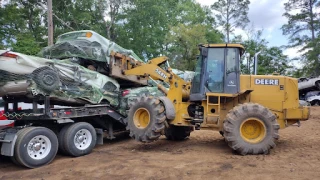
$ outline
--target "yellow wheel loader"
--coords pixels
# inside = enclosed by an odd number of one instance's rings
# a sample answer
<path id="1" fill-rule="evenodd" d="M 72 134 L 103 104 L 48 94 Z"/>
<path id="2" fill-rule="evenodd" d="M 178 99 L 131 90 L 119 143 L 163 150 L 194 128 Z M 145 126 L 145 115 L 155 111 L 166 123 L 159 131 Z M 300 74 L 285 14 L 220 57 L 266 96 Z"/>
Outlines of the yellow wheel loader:
<path id="1" fill-rule="evenodd" d="M 192 82 L 187 82 L 172 72 L 171 68 L 159 68 L 168 60 L 164 57 L 154 59 L 145 64 L 135 64 L 128 60 L 125 62 L 130 62 L 130 68 L 126 67 L 121 76 L 126 76 L 130 77 L 135 76 L 137 80 L 145 79 L 160 80 L 170 83 L 170 88 L 166 89 L 159 84 L 159 88 L 166 93 L 165 97 L 140 96 L 130 106 L 127 121 L 127 127 L 130 131 L 130 135 L 135 139 L 142 142 L 151 142 L 158 139 L 162 135 L 166 135 L 167 139 L 178 140 L 182 140 L 189 136 L 191 131 L 202 129 L 210 129 L 218 131 L 224 136 L 225 140 L 230 147 L 241 155 L 252 154 L 267 154 L 271 148 L 275 147 L 276 141 L 279 137 L 278 130 L 289 126 L 296 123 L 300 125 L 300 121 L 308 119 L 310 111 L 308 107 L 299 106 L 298 83 L 296 79 L 284 76 L 274 75 L 242 75 L 240 72 L 240 59 L 244 51 L 244 47 L 238 44 L 204 44 L 199 46 L 200 54 L 196 66 L 194 78 Z"/>

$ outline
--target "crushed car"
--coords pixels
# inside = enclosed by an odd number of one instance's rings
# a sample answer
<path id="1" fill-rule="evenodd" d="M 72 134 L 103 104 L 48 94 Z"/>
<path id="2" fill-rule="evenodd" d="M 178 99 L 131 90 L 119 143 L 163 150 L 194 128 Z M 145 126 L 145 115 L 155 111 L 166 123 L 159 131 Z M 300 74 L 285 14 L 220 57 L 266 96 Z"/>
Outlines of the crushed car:
<path id="1" fill-rule="evenodd" d="M 155 96 L 164 94 L 155 87 L 147 87 L 126 88 L 122 89 L 116 79 L 108 76 L 109 55 L 112 50 L 123 53 L 139 61 L 143 61 L 135 54 L 130 50 L 125 49 L 113 42 L 92 31 L 75 31 L 58 36 L 57 42 L 53 45 L 45 48 L 38 54 L 40 57 L 27 55 L 20 53 L 4 50 L 0 50 L 0 96 L 5 100 L 12 98 L 19 98 L 24 102 L 30 103 L 36 100 L 39 102 L 43 101 L 43 96 L 49 96 L 52 104 L 67 106 L 75 106 L 87 104 L 96 104 L 107 103 L 118 109 L 124 114 L 129 100 L 141 94 L 149 94 Z"/>
<path id="2" fill-rule="evenodd" d="M 309 91 L 311 92 L 307 92 L 305 96 L 305 101 L 311 105 L 312 106 L 319 106 L 320 104 L 320 91 Z"/>

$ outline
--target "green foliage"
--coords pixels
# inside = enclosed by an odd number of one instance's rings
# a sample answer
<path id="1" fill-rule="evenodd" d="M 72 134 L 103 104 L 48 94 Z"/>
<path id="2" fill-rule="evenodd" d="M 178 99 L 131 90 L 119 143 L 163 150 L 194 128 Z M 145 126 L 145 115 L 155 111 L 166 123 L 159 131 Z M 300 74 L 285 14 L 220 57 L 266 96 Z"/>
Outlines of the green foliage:
<path id="1" fill-rule="evenodd" d="M 179 24 L 171 28 L 169 33 L 167 34 L 166 41 L 169 47 L 167 56 L 172 60 L 172 65 L 174 68 L 178 68 L 182 70 L 192 70 L 195 66 L 196 55 L 200 53 L 196 45 L 202 43 L 206 43 L 206 27 L 200 24 L 186 26 L 188 25 Z"/>
<path id="2" fill-rule="evenodd" d="M 119 44 L 127 48 L 132 49 L 139 55 L 147 58 L 148 59 L 158 56 L 164 51 L 164 38 L 169 29 L 169 26 L 174 23 L 171 21 L 176 17 L 172 9 L 177 6 L 176 0 L 161 1 L 143 0 L 132 0 L 130 6 L 128 6 L 118 18 L 119 26 L 117 27 L 119 34 L 118 38 L 116 40 Z"/>
<path id="3" fill-rule="evenodd" d="M 284 4 L 286 12 L 282 15 L 288 19 L 288 23 L 282 26 L 282 30 L 284 35 L 289 35 L 289 42 L 291 47 L 297 46 L 304 45 L 309 42 L 314 40 L 316 36 L 316 33 L 320 31 L 319 27 L 320 23 L 319 18 L 319 14 L 315 11 L 319 8 L 315 5 L 320 2 L 319 0 L 288 0 L 288 2 Z"/>
<path id="4" fill-rule="evenodd" d="M 316 76 L 320 75 L 320 61 L 319 57 L 320 53 L 319 38 L 316 37 L 320 35 L 320 14 L 318 13 L 320 9 L 320 0 L 288 0 L 288 2 L 284 4 L 286 12 L 283 14 L 288 20 L 287 24 L 284 24 L 282 27 L 283 34 L 289 36 L 289 43 L 288 47 L 302 47 L 300 50 L 304 52 L 303 56 L 301 57 L 301 61 L 304 65 L 303 69 L 303 75 L 308 76 L 312 75 Z"/>
<path id="5" fill-rule="evenodd" d="M 282 75 L 287 75 L 291 73 L 287 70 L 293 68 L 289 64 L 289 60 L 287 56 L 283 54 L 282 48 L 278 47 L 268 47 L 268 42 L 262 38 L 262 30 L 255 31 L 251 30 L 248 35 L 249 39 L 242 41 L 242 37 L 237 37 L 236 41 L 241 41 L 246 50 L 246 54 L 242 58 L 241 65 L 242 73 L 249 74 L 253 73 L 254 69 L 254 57 L 257 52 L 261 52 L 258 56 L 258 69 L 257 73 L 263 75 L 267 74 L 278 73 Z"/>
<path id="6" fill-rule="evenodd" d="M 304 75 L 307 76 L 319 76 L 320 74 L 320 35 L 312 41 L 307 44 L 303 49 L 306 52 L 303 54 L 304 66 Z"/>
<path id="7" fill-rule="evenodd" d="M 17 7 L 17 5 L 13 3 L 14 4 L 9 4 L 4 7 L 0 7 L 0 35 L 1 43 L 3 47 L 8 47 L 8 43 L 13 39 L 14 39 L 15 35 L 20 33 L 20 32 L 26 28 L 24 21 L 21 17 L 22 11 L 21 9 Z"/>
<path id="8" fill-rule="evenodd" d="M 216 17 L 218 21 L 219 25 L 223 27 L 224 32 L 226 35 L 226 42 L 230 43 L 230 35 L 234 30 L 235 28 L 239 27 L 244 28 L 249 23 L 248 14 L 250 1 L 248 0 L 219 0 L 212 5 L 211 4 L 211 9 L 213 10 L 217 13 Z"/>
<path id="9" fill-rule="evenodd" d="M 10 48 L 10 47 L 19 52 L 27 54 L 36 54 L 39 49 L 39 47 L 45 45 L 45 40 L 42 39 L 44 33 L 45 28 L 41 24 L 41 9 L 37 5 L 37 1 L 33 0 L 28 1 L 18 0 L 12 0 L 6 5 L 0 9 L 0 37 L 2 41 L 0 46 L 3 46 L 0 48 Z"/>
<path id="10" fill-rule="evenodd" d="M 172 51 L 173 52 L 178 53 L 179 46 L 172 48 L 169 44 L 173 42 L 167 39 L 173 39 L 171 38 L 166 38 L 168 34 L 171 30 L 175 30 L 181 27 L 186 27 L 191 28 L 195 25 L 200 24 L 208 28 L 208 30 L 204 29 L 205 34 L 203 35 L 211 41 L 216 41 L 220 40 L 220 34 L 215 32 L 212 27 L 215 23 L 208 8 L 203 8 L 193 0 L 169 0 L 165 1 L 143 0 L 132 0 L 130 5 L 119 15 L 117 29 L 118 35 L 116 42 L 123 46 L 134 50 L 139 55 L 146 59 L 150 59 L 157 56 L 167 54 Z M 179 51 L 179 56 L 185 53 Z M 198 44 L 194 44 L 195 47 Z"/>
<path id="11" fill-rule="evenodd" d="M 75 30 L 90 29 L 116 42 L 125 48 L 132 49 L 137 54 L 145 59 L 150 59 L 158 56 L 165 55 L 169 57 L 173 66 L 182 70 L 193 70 L 198 49 L 198 43 L 222 43 L 225 34 L 228 43 L 234 29 L 238 27 L 242 28 L 248 25 L 249 0 L 219 0 L 210 7 L 203 7 L 194 0 L 167 0 L 163 1 L 147 0 L 53 0 L 54 40 L 59 34 Z M 319 27 L 319 15 L 313 11 L 314 16 L 310 16 L 310 11 L 302 5 L 307 0 L 288 0 L 285 15 L 288 19 L 288 23 L 282 27 L 284 34 L 290 35 L 290 45 L 305 44 L 304 64 L 313 68 L 294 69 L 288 66 L 288 59 L 278 47 L 268 47 L 268 42 L 261 37 L 262 31 L 252 32 L 248 40 L 243 40 L 242 36 L 236 36 L 233 42 L 240 42 L 244 45 L 249 56 L 243 59 L 241 66 L 244 73 L 249 73 L 253 71 L 253 57 L 256 52 L 263 51 L 259 56 L 259 74 L 269 74 L 276 71 L 282 74 L 288 74 L 297 75 L 301 72 L 311 73 L 320 70 L 319 55 Z M 35 0 L 10 0 L 8 4 L 0 8 L 0 48 L 10 48 L 14 51 L 32 55 L 36 54 L 43 47 L 47 46 L 47 15 L 46 6 L 43 1 Z M 318 9 L 319 0 L 312 0 L 313 10 Z M 303 33 L 303 29 L 311 30 L 313 26 L 314 36 Z M 299 15 L 291 15 L 289 11 L 301 8 Z M 223 26 L 223 32 L 217 31 L 217 25 Z"/>
<path id="12" fill-rule="evenodd" d="M 106 36 L 107 31 L 106 30 L 106 23 L 104 20 L 104 16 L 103 11 L 106 1 L 88 0 L 53 0 L 53 8 L 54 16 L 53 14 L 54 28 L 54 40 L 60 34 L 74 30 L 84 30 L 89 29 L 95 31 L 104 36 Z"/>
<path id="13" fill-rule="evenodd" d="M 17 42 L 12 44 L 12 51 L 19 52 L 21 52 L 25 54 L 32 55 L 36 55 L 41 49 L 40 45 L 35 40 L 32 34 L 28 33 L 21 33 L 17 35 L 16 41 Z"/>
<path id="14" fill-rule="evenodd" d="M 283 51 L 278 47 L 270 47 L 265 50 L 262 55 L 259 56 L 258 69 L 258 74 L 267 74 L 278 73 L 281 75 L 286 75 L 288 74 L 287 69 L 291 68 L 293 67 L 289 65 L 289 61 L 287 56 L 283 54 Z"/>

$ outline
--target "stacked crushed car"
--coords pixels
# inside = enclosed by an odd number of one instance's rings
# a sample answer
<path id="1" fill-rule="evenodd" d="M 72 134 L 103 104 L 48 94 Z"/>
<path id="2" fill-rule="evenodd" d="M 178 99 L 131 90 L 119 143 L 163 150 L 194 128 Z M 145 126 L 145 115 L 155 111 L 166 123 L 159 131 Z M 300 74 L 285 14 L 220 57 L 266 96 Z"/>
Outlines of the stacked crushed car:
<path id="1" fill-rule="evenodd" d="M 128 103 L 128 99 L 144 94 L 149 94 L 155 96 L 164 94 L 155 87 L 149 87 L 121 88 L 117 80 L 109 76 L 110 52 L 118 52 L 124 54 L 138 61 L 142 61 L 133 51 L 125 49 L 113 42 L 92 31 L 83 30 L 85 31 L 75 31 L 60 35 L 54 45 L 45 48 L 41 50 L 37 57 L 4 50 L 0 50 L 0 97 L 9 98 L 20 98 L 25 102 L 29 103 L 35 100 L 39 96 L 50 96 L 51 103 L 58 105 L 77 106 L 87 104 L 96 104 L 107 103 L 114 107 L 117 107 L 121 113 L 125 114 L 125 110 Z M 126 81 L 121 83 L 125 85 Z"/>
<path id="2" fill-rule="evenodd" d="M 314 77 L 306 78 L 302 77 L 298 79 L 299 98 L 302 103 L 307 104 L 314 106 L 319 106 L 320 104 L 320 77 Z"/>

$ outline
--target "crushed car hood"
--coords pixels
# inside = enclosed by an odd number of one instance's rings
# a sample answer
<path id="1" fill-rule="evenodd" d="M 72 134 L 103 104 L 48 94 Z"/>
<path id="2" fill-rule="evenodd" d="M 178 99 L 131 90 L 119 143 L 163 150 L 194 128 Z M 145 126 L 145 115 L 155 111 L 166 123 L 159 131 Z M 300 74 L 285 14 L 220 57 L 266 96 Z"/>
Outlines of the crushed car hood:
<path id="1" fill-rule="evenodd" d="M 126 49 L 117 44 L 116 43 L 105 38 L 99 34 L 93 31 L 87 30 L 83 30 L 81 31 L 74 31 L 60 35 L 57 41 L 54 45 L 43 48 L 38 54 L 38 56 L 42 57 L 62 59 L 74 57 L 99 61 L 104 62 L 110 63 L 110 55 L 112 51 L 117 52 L 128 55 L 128 56 L 139 61 L 142 61 L 132 50 Z M 83 37 L 77 37 L 72 39 L 63 37 L 74 34 L 80 34 L 82 33 L 90 33 L 93 35 L 89 38 Z"/>

